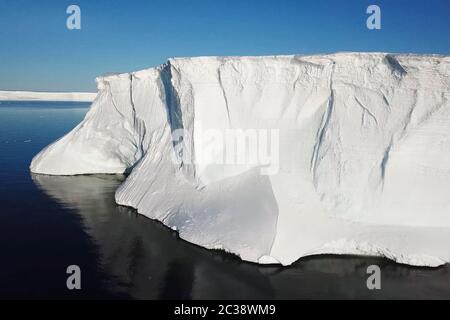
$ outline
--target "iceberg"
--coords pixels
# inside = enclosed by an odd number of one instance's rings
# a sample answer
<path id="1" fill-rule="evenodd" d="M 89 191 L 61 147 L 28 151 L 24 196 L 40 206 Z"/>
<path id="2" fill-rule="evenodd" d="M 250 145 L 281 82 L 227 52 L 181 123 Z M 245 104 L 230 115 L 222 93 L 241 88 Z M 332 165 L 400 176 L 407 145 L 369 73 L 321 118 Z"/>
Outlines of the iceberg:
<path id="1" fill-rule="evenodd" d="M 373 53 L 337 53 L 328 55 L 292 56 L 175 58 L 158 67 L 129 73 L 97 77 L 98 93 L 84 120 L 68 134 L 45 148 L 33 158 L 30 168 L 33 173 L 50 175 L 129 174 L 116 192 L 116 203 L 134 208 L 141 214 L 159 221 L 178 232 L 181 238 L 208 249 L 221 249 L 235 254 L 244 260 L 257 263 L 290 265 L 301 257 L 318 254 L 348 254 L 382 256 L 404 264 L 435 267 L 450 261 L 450 205 L 448 194 L 450 186 L 450 56 Z"/>
<path id="2" fill-rule="evenodd" d="M 4 91 L 0 90 L 0 100 L 7 101 L 7 100 L 22 101 L 67 101 L 88 102 L 92 102 L 95 98 L 97 93 L 83 92 L 47 92 L 25 91 Z"/>

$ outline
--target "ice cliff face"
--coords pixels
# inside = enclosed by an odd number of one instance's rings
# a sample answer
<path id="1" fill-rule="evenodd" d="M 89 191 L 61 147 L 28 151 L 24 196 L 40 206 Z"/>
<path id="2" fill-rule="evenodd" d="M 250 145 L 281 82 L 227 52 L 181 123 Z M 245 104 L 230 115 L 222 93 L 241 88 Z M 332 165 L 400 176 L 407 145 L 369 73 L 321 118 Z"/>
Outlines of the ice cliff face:
<path id="1" fill-rule="evenodd" d="M 238 254 L 242 259 L 255 262 L 290 264 L 302 256 L 323 253 L 378 255 L 412 265 L 436 266 L 450 261 L 450 137 L 450 57 L 435 56 L 344 53 L 318 56 L 241 57 L 217 57 L 172 59 L 162 66 L 141 71 L 98 78 L 99 93 L 84 121 L 68 134 L 40 152 L 32 161 L 31 172 L 58 175 L 131 172 L 116 194 L 116 203 L 134 207 L 140 213 L 178 230 L 182 238 L 207 248 L 219 248 Z M 232 145 L 234 153 L 218 138 L 237 133 L 250 139 L 256 137 L 257 144 Z M 254 146 L 257 157 L 238 160 L 230 156 L 250 155 Z"/>

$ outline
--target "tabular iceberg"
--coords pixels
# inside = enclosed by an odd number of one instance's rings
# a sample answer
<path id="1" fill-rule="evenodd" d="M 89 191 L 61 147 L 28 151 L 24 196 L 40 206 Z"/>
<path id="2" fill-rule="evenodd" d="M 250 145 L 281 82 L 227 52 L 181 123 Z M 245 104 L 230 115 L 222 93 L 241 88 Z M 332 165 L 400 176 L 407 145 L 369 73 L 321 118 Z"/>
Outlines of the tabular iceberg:
<path id="1" fill-rule="evenodd" d="M 0 99 L 5 101 L 9 100 L 18 101 L 61 101 L 92 102 L 96 95 L 96 93 L 84 92 L 44 92 L 22 91 L 6 91 L 0 90 Z"/>
<path id="2" fill-rule="evenodd" d="M 207 248 L 219 248 L 236 254 L 247 261 L 288 265 L 303 256 L 326 253 L 384 256 L 400 263 L 424 266 L 437 266 L 450 261 L 450 57 L 429 55 L 395 55 L 380 53 L 339 53 L 327 55 L 301 56 L 176 58 L 158 67 L 131 73 L 106 76 L 97 78 L 99 92 L 84 120 L 68 134 L 44 149 L 31 161 L 31 171 L 39 174 L 66 175 L 130 172 L 129 176 L 116 192 L 116 203 L 136 208 L 138 212 L 177 230 L 181 238 Z M 248 137 L 272 138 L 264 153 L 275 155 L 268 162 L 257 157 L 250 161 L 228 161 L 229 145 L 213 139 L 236 131 Z M 233 146 L 238 156 L 253 146 Z M 182 130 L 182 139 L 174 139 L 174 133 Z"/>

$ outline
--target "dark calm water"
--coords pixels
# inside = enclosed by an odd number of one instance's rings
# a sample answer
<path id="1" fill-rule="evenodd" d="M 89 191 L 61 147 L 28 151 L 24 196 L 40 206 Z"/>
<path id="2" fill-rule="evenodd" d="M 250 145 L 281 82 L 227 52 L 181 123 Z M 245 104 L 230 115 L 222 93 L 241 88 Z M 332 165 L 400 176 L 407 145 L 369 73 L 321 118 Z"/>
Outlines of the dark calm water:
<path id="1" fill-rule="evenodd" d="M 62 177 L 31 175 L 28 169 L 31 158 L 46 145 L 67 132 L 83 119 L 89 104 L 83 103 L 40 102 L 0 102 L 0 298 L 68 298 L 185 299 L 252 299 L 344 298 L 394 299 L 405 298 L 450 298 L 450 268 L 446 266 L 437 269 L 415 268 L 395 264 L 385 259 L 327 256 L 303 258 L 291 267 L 263 266 L 242 262 L 231 255 L 205 250 L 178 239 L 177 235 L 159 223 L 138 215 L 133 209 L 117 206 L 114 201 L 114 191 L 125 177 L 109 175 Z M 66 267 L 73 264 L 81 266 L 82 290 L 69 291 L 66 287 Z M 379 265 L 382 271 L 381 290 L 369 291 L 366 286 L 366 268 L 373 264 Z"/>

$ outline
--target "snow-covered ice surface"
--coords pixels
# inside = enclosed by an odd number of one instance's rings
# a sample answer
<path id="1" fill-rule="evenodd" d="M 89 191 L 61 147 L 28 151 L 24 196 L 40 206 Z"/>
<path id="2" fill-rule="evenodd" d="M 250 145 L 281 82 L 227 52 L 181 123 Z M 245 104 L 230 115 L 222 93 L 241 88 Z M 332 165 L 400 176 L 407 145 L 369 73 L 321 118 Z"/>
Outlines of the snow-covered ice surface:
<path id="1" fill-rule="evenodd" d="M 30 101 L 38 100 L 39 101 L 69 101 L 90 102 L 94 100 L 97 94 L 96 93 L 82 92 L 44 92 L 22 91 L 0 91 L 0 100 Z"/>
<path id="2" fill-rule="evenodd" d="M 400 263 L 424 266 L 437 266 L 450 261 L 450 56 L 396 55 L 380 53 L 339 53 L 330 55 L 254 57 L 208 57 L 171 59 L 161 67 L 97 78 L 99 92 L 83 122 L 66 135 L 40 152 L 31 163 L 31 172 L 54 175 L 131 172 L 116 194 L 117 203 L 135 208 L 142 214 L 177 230 L 183 239 L 207 248 L 219 248 L 236 254 L 248 261 L 289 265 L 302 256 L 327 253 L 384 256 Z M 279 140 L 278 172 L 270 175 L 261 174 L 261 163 L 245 164 L 221 164 L 222 151 L 211 145 L 200 135 L 206 128 L 224 132 L 229 129 L 263 129 L 278 130 Z M 184 149 L 195 150 L 180 165 L 173 161 L 180 145 L 172 141 L 172 134 L 178 129 L 185 130 Z"/>

